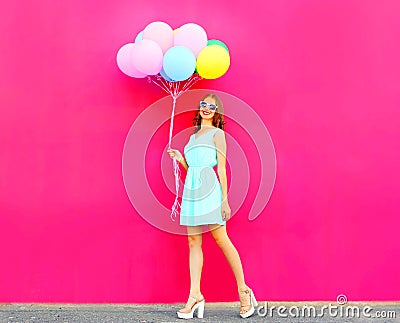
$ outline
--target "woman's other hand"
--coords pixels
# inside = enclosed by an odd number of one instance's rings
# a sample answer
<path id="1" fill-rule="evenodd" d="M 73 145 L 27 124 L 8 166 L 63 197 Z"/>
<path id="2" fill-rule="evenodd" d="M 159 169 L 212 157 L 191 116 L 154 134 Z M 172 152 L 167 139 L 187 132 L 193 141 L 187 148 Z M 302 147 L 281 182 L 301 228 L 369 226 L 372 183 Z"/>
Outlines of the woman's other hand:
<path id="1" fill-rule="evenodd" d="M 228 201 L 225 199 L 222 203 L 222 208 L 221 206 L 222 213 L 221 211 L 223 220 L 228 221 L 230 219 L 231 215 L 231 210 Z"/>

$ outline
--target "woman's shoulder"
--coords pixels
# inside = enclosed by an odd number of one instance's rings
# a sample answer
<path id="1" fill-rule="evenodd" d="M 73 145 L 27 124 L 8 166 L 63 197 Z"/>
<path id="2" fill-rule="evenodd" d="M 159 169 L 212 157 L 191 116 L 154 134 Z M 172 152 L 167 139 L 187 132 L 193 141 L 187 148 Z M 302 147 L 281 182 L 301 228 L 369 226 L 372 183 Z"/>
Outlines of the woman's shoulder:
<path id="1" fill-rule="evenodd" d="M 224 130 L 220 128 L 216 128 L 214 131 L 213 138 L 214 143 L 221 142 L 222 142 L 226 139 L 225 138 Z"/>

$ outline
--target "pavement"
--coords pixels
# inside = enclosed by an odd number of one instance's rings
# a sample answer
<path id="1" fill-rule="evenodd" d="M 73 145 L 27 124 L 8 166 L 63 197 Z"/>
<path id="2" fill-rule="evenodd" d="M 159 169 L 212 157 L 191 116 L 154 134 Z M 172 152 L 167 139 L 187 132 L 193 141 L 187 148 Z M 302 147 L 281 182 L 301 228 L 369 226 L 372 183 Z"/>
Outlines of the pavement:
<path id="1" fill-rule="evenodd" d="M 256 311 L 251 317 L 244 320 L 239 315 L 239 302 L 232 302 L 228 303 L 205 303 L 204 319 L 198 319 L 195 311 L 195 318 L 190 322 L 284 322 L 302 322 L 307 323 L 318 322 L 400 322 L 400 302 L 351 302 L 341 305 L 325 302 L 259 302 Z M 50 304 L 0 303 L 0 322 L 112 322 L 182 322 L 186 320 L 177 318 L 176 311 L 185 305 L 183 303 L 169 304 Z"/>

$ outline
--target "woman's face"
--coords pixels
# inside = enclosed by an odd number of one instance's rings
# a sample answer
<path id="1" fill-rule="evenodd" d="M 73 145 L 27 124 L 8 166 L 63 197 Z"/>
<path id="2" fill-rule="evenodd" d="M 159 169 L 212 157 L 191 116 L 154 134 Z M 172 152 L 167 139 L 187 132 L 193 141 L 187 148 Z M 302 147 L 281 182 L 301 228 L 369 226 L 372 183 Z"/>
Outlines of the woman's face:
<path id="1" fill-rule="evenodd" d="M 200 114 L 202 118 L 207 119 L 211 119 L 214 117 L 215 111 L 212 110 L 208 107 L 210 106 L 205 107 L 201 107 L 200 105 Z M 211 104 L 216 105 L 216 103 L 214 99 L 210 97 L 206 97 L 203 101 L 204 101 L 208 104 Z M 217 108 L 218 110 L 218 107 Z"/>

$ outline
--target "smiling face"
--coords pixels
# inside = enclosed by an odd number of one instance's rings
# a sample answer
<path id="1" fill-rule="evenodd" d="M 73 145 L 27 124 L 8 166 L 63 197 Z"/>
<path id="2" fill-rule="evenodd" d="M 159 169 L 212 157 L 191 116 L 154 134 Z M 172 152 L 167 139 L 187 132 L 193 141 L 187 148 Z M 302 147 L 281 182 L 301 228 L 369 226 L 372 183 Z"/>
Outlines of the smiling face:
<path id="1" fill-rule="evenodd" d="M 208 106 L 206 107 L 200 107 L 200 114 L 202 118 L 207 119 L 211 119 L 214 117 L 215 111 L 212 111 Z M 208 104 L 212 104 L 217 105 L 215 100 L 214 99 L 210 97 L 206 97 L 203 101 L 204 101 Z M 218 107 L 217 108 L 218 110 Z"/>

